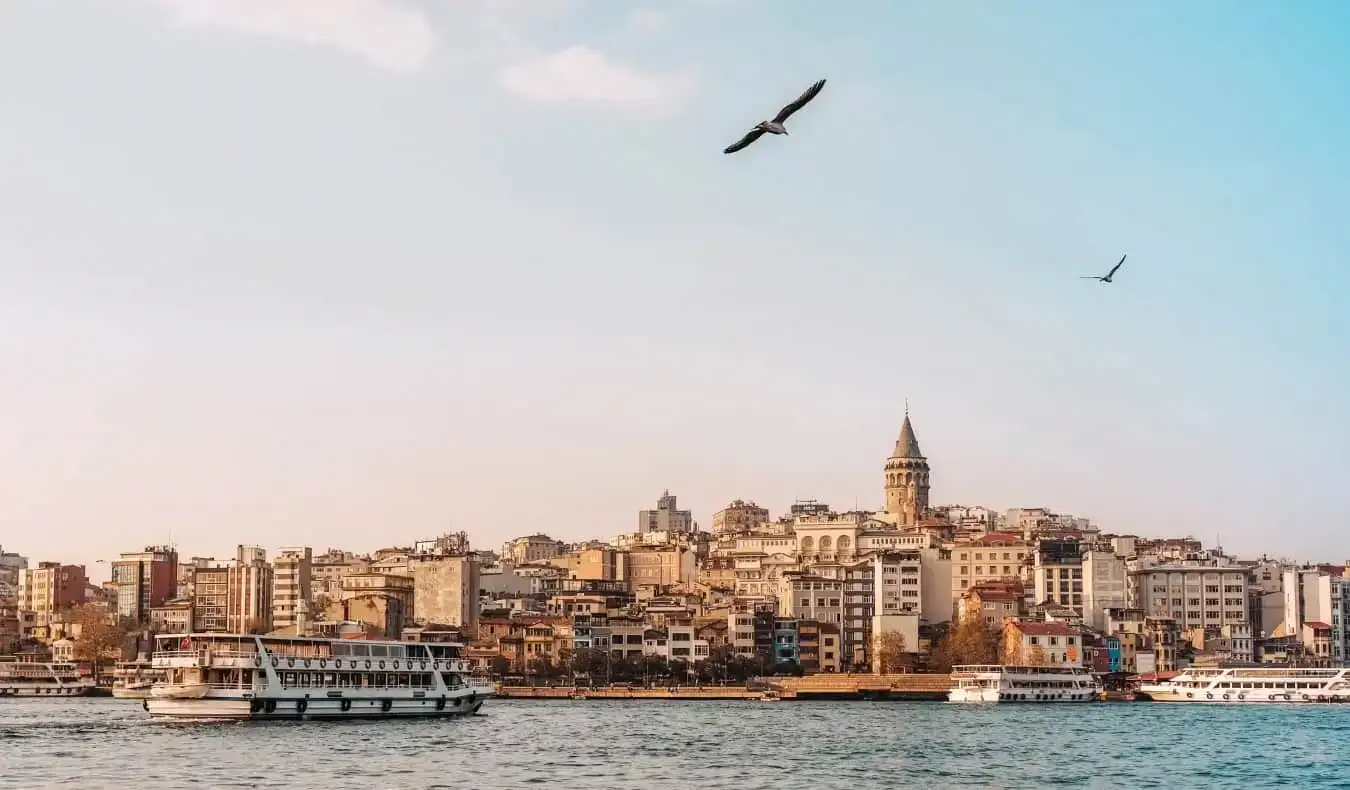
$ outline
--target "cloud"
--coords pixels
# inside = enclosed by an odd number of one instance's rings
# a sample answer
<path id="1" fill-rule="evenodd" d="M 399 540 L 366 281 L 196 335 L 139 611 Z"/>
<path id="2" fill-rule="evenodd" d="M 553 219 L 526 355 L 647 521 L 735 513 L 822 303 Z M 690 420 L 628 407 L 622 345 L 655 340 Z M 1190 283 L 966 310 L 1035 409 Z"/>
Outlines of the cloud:
<path id="1" fill-rule="evenodd" d="M 506 66 L 499 74 L 500 84 L 508 91 L 525 99 L 547 104 L 571 103 L 668 110 L 678 103 L 692 87 L 692 79 L 687 76 L 662 76 L 645 74 L 615 62 L 603 53 L 585 45 L 576 45 L 549 55 Z"/>
<path id="2" fill-rule="evenodd" d="M 151 0 L 152 4 L 169 11 L 177 24 L 188 26 L 214 26 L 242 33 L 303 42 L 315 46 L 326 46 L 361 58 L 377 68 L 400 73 L 416 72 L 427 64 L 439 43 L 436 32 L 422 12 L 405 6 L 395 0 Z"/>
<path id="3" fill-rule="evenodd" d="M 667 27 L 670 21 L 670 16 L 665 12 L 648 8 L 638 8 L 630 12 L 627 20 L 630 28 L 640 32 L 654 32 L 659 31 Z"/>

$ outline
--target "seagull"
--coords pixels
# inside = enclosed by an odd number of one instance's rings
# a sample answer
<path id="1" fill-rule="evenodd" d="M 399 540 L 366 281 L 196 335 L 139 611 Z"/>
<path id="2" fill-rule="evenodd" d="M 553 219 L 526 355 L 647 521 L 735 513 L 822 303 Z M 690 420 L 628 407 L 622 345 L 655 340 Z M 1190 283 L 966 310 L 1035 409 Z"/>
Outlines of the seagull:
<path id="1" fill-rule="evenodd" d="M 746 148 L 764 134 L 785 135 L 789 134 L 784 124 L 790 116 L 802 108 L 819 94 L 826 82 L 824 78 L 813 84 L 796 100 L 781 109 L 772 121 L 762 121 L 753 128 L 740 140 L 725 149 L 723 154 L 731 154 Z"/>
<path id="2" fill-rule="evenodd" d="M 1117 270 L 1122 266 L 1127 256 L 1123 255 L 1119 262 L 1104 276 L 1080 276 L 1081 279 L 1093 279 L 1108 284 L 1112 282 L 1112 279 Z"/>

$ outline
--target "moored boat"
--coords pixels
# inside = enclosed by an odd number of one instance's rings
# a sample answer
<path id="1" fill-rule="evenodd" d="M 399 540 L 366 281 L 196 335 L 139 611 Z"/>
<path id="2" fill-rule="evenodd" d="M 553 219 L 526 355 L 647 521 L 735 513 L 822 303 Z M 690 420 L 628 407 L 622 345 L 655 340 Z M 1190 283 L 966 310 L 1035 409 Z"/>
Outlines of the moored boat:
<path id="1" fill-rule="evenodd" d="M 150 690 L 155 681 L 164 679 L 164 671 L 155 669 L 148 656 L 142 653 L 133 661 L 119 662 L 114 669 L 113 676 L 112 697 L 120 699 L 146 699 L 150 694 Z"/>
<path id="2" fill-rule="evenodd" d="M 216 634 L 159 635 L 151 663 L 165 674 L 164 679 L 154 683 L 142 706 L 153 716 L 224 719 L 437 717 L 473 715 L 496 690 L 491 681 L 473 676 L 470 665 L 460 657 L 458 644 Z"/>
<path id="3" fill-rule="evenodd" d="M 1139 686 L 1140 695 L 1157 702 L 1227 703 L 1232 704 L 1271 703 L 1350 702 L 1350 667 L 1300 668 L 1270 667 L 1189 667 L 1169 680 Z"/>
<path id="4" fill-rule="evenodd" d="M 77 665 L 69 662 L 47 662 L 19 659 L 13 656 L 0 656 L 0 697 L 15 696 L 55 698 L 89 695 L 96 685 L 92 679 L 81 676 Z"/>
<path id="5" fill-rule="evenodd" d="M 1101 685 L 1088 670 L 1076 667 L 999 665 L 959 665 L 952 668 L 951 677 L 953 686 L 948 695 L 948 701 L 955 703 L 1022 702 L 1045 703 L 1070 702 L 1090 702 L 1098 700 L 1102 690 Z"/>

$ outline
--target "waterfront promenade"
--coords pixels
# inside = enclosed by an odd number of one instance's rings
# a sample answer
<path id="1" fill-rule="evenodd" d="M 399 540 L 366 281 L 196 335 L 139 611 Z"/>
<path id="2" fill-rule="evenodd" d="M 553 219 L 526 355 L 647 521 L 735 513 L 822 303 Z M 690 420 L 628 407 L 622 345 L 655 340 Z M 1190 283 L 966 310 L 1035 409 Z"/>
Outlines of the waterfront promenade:
<path id="1" fill-rule="evenodd" d="M 744 686 L 686 686 L 639 688 L 621 686 L 585 687 L 557 686 L 553 687 L 499 686 L 498 696 L 514 699 L 567 699 L 579 694 L 591 699 L 737 700 L 756 700 L 766 697 L 776 697 L 783 700 L 809 700 L 886 699 L 916 701 L 943 701 L 951 687 L 950 675 L 944 674 L 914 674 L 885 675 L 857 674 L 824 674 L 804 677 L 776 678 L 768 681 L 765 689 L 750 689 Z"/>

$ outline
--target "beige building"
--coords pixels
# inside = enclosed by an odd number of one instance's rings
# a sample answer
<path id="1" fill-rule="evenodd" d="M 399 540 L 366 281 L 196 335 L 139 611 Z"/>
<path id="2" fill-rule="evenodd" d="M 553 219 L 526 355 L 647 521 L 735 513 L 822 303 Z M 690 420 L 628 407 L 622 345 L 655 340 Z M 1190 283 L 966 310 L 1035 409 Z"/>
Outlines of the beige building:
<path id="1" fill-rule="evenodd" d="M 371 627 L 388 638 L 399 638 L 405 626 L 411 622 L 414 609 L 415 583 L 411 577 L 389 574 L 366 573 L 344 575 L 341 599 L 328 604 L 325 610 L 327 620 L 344 620 L 362 623 Z"/>
<path id="2" fill-rule="evenodd" d="M 563 542 L 555 540 L 544 534 L 536 534 L 528 536 L 521 537 L 508 541 L 503 545 L 501 552 L 501 561 L 508 562 L 518 565 L 545 561 L 564 553 L 566 546 Z"/>
<path id="3" fill-rule="evenodd" d="M 274 571 L 272 602 L 272 630 L 291 632 L 301 635 L 306 634 L 310 613 L 309 607 L 312 596 L 312 548 L 305 547 L 282 548 L 273 563 Z"/>
<path id="4" fill-rule="evenodd" d="M 627 554 L 606 546 L 591 546 L 574 552 L 554 556 L 548 559 L 548 563 L 565 571 L 571 578 L 591 580 L 604 580 L 625 581 L 627 574 Z"/>
<path id="5" fill-rule="evenodd" d="M 777 591 L 778 613 L 779 617 L 807 620 L 839 626 L 843 620 L 843 583 L 840 579 L 814 575 L 803 572 L 786 572 L 779 578 Z"/>
<path id="6" fill-rule="evenodd" d="M 236 563 L 228 569 L 227 629 L 232 633 L 267 632 L 273 630 L 272 615 L 273 610 L 272 599 L 274 580 L 274 569 L 267 563 L 265 551 L 258 546 L 241 546 L 237 548 Z"/>
<path id="7" fill-rule="evenodd" d="M 901 527 L 917 525 L 929 509 L 930 471 L 927 459 L 923 456 L 906 409 L 901 431 L 891 456 L 884 465 L 886 511 L 893 516 L 896 524 Z"/>
<path id="8" fill-rule="evenodd" d="M 159 633 L 167 634 L 186 633 L 193 631 L 193 601 L 189 598 L 179 598 L 167 602 L 150 610 L 150 620 L 151 628 Z"/>
<path id="9" fill-rule="evenodd" d="M 628 579 L 633 589 L 644 586 L 655 586 L 662 587 L 693 581 L 696 575 L 696 564 L 694 552 L 685 546 L 667 546 L 665 547 L 635 548 L 627 552 Z"/>
<path id="10" fill-rule="evenodd" d="M 637 533 L 651 532 L 686 533 L 693 530 L 692 511 L 678 509 L 676 497 L 666 490 L 658 500 L 656 510 L 643 510 L 638 513 Z"/>
<path id="11" fill-rule="evenodd" d="M 1011 533 L 993 532 L 971 541 L 953 545 L 951 551 L 952 579 L 952 597 L 958 600 L 965 590 L 990 582 L 1000 582 L 1010 579 L 1029 580 L 1031 567 L 1028 561 L 1034 549 L 1019 536 Z"/>
<path id="12" fill-rule="evenodd" d="M 18 571 L 18 604 L 20 609 L 34 613 L 37 627 L 47 627 L 57 613 L 84 603 L 88 581 L 84 566 L 63 564 L 54 562 L 41 562 L 35 567 Z"/>
<path id="13" fill-rule="evenodd" d="M 738 499 L 732 502 L 725 508 L 715 513 L 712 519 L 712 533 L 717 536 L 732 535 L 754 532 L 770 522 L 769 511 L 753 502 L 747 502 Z"/>
<path id="14" fill-rule="evenodd" d="M 408 565 L 414 584 L 414 595 L 412 617 L 417 623 L 455 626 L 470 630 L 476 627 L 478 616 L 479 570 L 477 555 L 471 553 L 448 555 L 424 555 L 411 557 Z"/>

